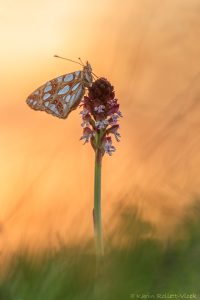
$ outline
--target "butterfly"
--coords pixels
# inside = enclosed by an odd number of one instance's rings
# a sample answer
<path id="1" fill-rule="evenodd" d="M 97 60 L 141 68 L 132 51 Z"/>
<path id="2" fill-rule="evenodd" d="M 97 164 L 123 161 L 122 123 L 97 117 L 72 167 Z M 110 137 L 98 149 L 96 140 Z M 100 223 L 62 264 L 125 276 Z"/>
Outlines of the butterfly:
<path id="1" fill-rule="evenodd" d="M 93 75 L 97 77 L 92 71 L 92 67 L 88 62 L 84 65 L 80 58 L 81 63 L 65 58 L 55 55 L 56 57 L 64 59 L 80 64 L 84 69 L 70 73 L 62 75 L 47 82 L 38 88 L 28 96 L 26 102 L 31 108 L 35 110 L 44 111 L 50 114 L 59 118 L 66 119 L 71 111 L 76 109 L 85 93 L 86 88 L 91 87 L 93 80 Z"/>

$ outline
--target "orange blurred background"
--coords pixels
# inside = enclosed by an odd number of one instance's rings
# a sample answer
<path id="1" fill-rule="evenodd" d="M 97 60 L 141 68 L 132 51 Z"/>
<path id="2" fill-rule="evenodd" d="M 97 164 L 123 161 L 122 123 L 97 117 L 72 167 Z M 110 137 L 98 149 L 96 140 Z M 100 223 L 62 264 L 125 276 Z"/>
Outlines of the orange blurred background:
<path id="1" fill-rule="evenodd" d="M 108 78 L 114 86 L 124 116 L 121 120 L 121 129 L 122 141 L 117 145 L 117 152 L 111 157 L 104 157 L 103 168 L 102 198 L 105 231 L 109 229 L 118 217 L 119 209 L 127 205 L 137 205 L 143 218 L 149 220 L 158 226 L 158 234 L 168 236 L 200 192 L 200 177 L 199 173 L 200 157 L 199 149 L 200 145 L 200 72 L 200 42 L 200 4 L 198 0 L 123 0 L 92 0 L 25 1 L 1 0 L 0 24 L 1 52 L 0 58 L 1 72 L 0 129 L 0 169 L 0 212 L 1 232 L 0 241 L 1 247 L 13 247 L 22 243 L 42 245 L 54 243 L 55 237 L 60 234 L 65 241 L 77 241 L 93 234 L 92 216 L 93 198 L 93 178 L 94 156 L 91 147 L 79 141 L 81 134 L 81 121 L 78 109 L 71 114 L 67 120 L 61 120 L 44 113 L 31 110 L 25 103 L 26 98 L 32 91 L 45 82 L 59 75 L 75 71 L 78 67 L 72 63 L 53 58 L 54 53 L 73 59 L 79 57 L 90 62 L 96 75 Z"/>

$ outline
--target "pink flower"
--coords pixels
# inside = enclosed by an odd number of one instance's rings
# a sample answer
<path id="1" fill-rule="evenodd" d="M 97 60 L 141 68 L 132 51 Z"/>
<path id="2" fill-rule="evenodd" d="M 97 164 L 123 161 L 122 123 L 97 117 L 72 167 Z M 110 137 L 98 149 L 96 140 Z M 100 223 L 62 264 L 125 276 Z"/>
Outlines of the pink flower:
<path id="1" fill-rule="evenodd" d="M 112 144 L 112 140 L 111 137 L 105 137 L 103 141 L 103 148 L 105 152 L 111 156 L 114 151 L 115 153 L 116 149 Z"/>
<path id="2" fill-rule="evenodd" d="M 89 127 L 85 127 L 83 131 L 83 135 L 80 139 L 80 140 L 84 140 L 84 144 L 88 142 L 90 141 L 88 140 L 90 140 L 93 135 L 94 137 L 94 133 Z"/>
<path id="3" fill-rule="evenodd" d="M 111 134 L 113 134 L 118 142 L 120 141 L 119 126 L 118 122 L 120 117 L 122 117 L 117 99 L 115 97 L 114 87 L 104 78 L 98 78 L 88 89 L 88 96 L 84 97 L 81 103 L 82 111 L 79 113 L 82 115 L 82 119 L 83 135 L 81 139 L 85 140 L 84 144 L 90 141 L 92 146 L 95 151 L 99 149 L 103 156 L 105 152 L 110 155 L 117 150 L 112 144 Z"/>

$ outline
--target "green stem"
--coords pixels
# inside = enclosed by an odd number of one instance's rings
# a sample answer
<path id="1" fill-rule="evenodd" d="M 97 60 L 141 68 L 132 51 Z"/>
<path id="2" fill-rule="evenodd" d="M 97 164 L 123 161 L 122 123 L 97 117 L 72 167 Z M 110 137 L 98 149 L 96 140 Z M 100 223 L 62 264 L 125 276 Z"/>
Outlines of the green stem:
<path id="1" fill-rule="evenodd" d="M 97 148 L 95 152 L 95 165 L 94 184 L 94 229 L 95 239 L 96 253 L 98 257 L 104 256 L 103 255 L 104 251 L 103 246 L 102 224 L 101 213 L 101 171 L 102 159 L 102 155 L 100 150 L 97 146 Z M 96 138 L 99 139 L 99 136 Z M 98 144 L 98 140 L 97 139 L 97 144 Z"/>

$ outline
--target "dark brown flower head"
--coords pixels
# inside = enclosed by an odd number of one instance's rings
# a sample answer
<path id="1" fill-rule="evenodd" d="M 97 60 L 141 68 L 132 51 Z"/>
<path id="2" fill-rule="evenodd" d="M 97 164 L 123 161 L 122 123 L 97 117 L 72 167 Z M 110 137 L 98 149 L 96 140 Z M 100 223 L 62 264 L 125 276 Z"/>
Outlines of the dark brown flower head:
<path id="1" fill-rule="evenodd" d="M 119 105 L 115 96 L 114 88 L 107 79 L 103 78 L 98 78 L 88 89 L 88 96 L 85 96 L 81 104 L 82 110 L 80 113 L 82 117 L 83 136 L 81 138 L 86 142 L 90 141 L 92 146 L 95 152 L 98 148 L 101 152 L 103 156 L 105 152 L 111 155 L 115 151 L 115 147 L 112 144 L 112 140 L 111 135 L 114 135 L 117 141 L 121 140 L 118 131 L 119 128 L 118 119 L 123 116 L 119 110 Z"/>
<path id="2" fill-rule="evenodd" d="M 107 79 L 103 78 L 100 78 L 96 80 L 89 89 L 89 91 L 88 95 L 91 100 L 99 100 L 103 102 L 101 103 L 105 103 L 109 100 L 114 98 L 115 97 L 114 88 Z"/>

